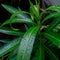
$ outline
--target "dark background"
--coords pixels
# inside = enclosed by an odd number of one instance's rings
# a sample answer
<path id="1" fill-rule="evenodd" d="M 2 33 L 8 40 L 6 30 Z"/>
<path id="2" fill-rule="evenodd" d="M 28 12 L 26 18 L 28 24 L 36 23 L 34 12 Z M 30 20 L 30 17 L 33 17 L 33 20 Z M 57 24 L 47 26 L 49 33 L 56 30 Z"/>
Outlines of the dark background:
<path id="1" fill-rule="evenodd" d="M 28 12 L 29 4 L 28 0 L 27 1 L 25 0 L 20 0 L 22 1 L 16 0 L 0 0 L 0 23 L 2 23 L 3 22 L 11 16 L 11 14 L 4 9 L 1 5 L 1 4 L 5 4 L 10 5 L 17 8 L 18 6 L 23 10 L 27 10 Z"/>

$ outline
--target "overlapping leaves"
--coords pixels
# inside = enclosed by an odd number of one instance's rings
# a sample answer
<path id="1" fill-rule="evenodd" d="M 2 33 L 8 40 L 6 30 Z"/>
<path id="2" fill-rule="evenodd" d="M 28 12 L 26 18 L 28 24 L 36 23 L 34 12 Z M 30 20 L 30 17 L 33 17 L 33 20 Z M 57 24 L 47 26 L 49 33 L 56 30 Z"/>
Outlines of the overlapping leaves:
<path id="1" fill-rule="evenodd" d="M 33 49 L 34 42 L 38 31 L 38 34 L 40 34 L 40 36 L 38 38 L 40 40 L 39 43 L 41 44 L 39 45 L 39 49 L 36 49 L 38 51 L 36 52 L 36 56 L 32 58 L 35 58 L 33 60 L 44 60 L 44 48 L 45 48 L 45 50 L 47 53 L 50 59 L 52 60 L 58 60 L 57 57 L 53 54 L 53 52 L 47 47 L 43 43 L 45 42 L 42 41 L 42 39 L 45 39 L 45 40 L 50 40 L 53 44 L 56 45 L 57 47 L 60 48 L 60 36 L 59 36 L 60 34 L 57 33 L 57 32 L 54 32 L 50 30 L 53 29 L 60 22 L 60 18 L 59 18 L 60 17 L 60 6 L 57 5 L 57 6 L 52 6 L 43 11 L 42 13 L 40 13 L 39 8 L 40 6 L 39 6 L 39 3 L 36 1 L 36 5 L 34 5 L 30 2 L 30 13 L 24 11 L 21 11 L 21 10 L 20 11 L 17 9 L 7 5 L 4 5 L 4 4 L 1 5 L 3 6 L 7 11 L 10 12 L 11 14 L 14 14 L 10 17 L 10 19 L 7 20 L 1 25 L 0 30 L 0 32 L 5 34 L 14 35 L 14 36 L 20 36 L 20 38 L 19 39 L 17 39 L 10 42 L 10 43 L 7 44 L 7 45 L 1 48 L 0 48 L 0 57 L 1 57 L 9 52 L 11 52 L 19 46 L 19 48 L 18 48 L 18 53 L 17 53 L 17 56 L 16 55 L 14 57 L 17 57 L 15 59 L 17 59 L 17 60 L 30 60 L 31 54 Z M 31 28 L 27 30 L 25 34 L 20 31 L 14 31 L 14 30 L 7 29 L 2 27 L 3 26 L 7 24 L 12 24 L 12 23 L 28 23 L 29 25 L 32 24 L 32 26 L 34 26 L 34 27 L 32 27 Z M 56 19 L 54 19 L 54 21 L 52 21 L 52 23 L 48 26 L 47 29 L 42 28 L 44 29 L 44 32 L 43 31 L 41 31 L 39 29 L 41 26 L 43 26 L 43 23 L 45 22 L 51 18 L 55 17 Z M 51 10 L 54 10 L 53 13 L 49 13 L 45 18 L 43 18 L 43 20 L 41 21 L 41 19 L 44 13 L 46 13 L 47 11 L 49 11 L 49 10 L 51 11 Z M 14 58 L 12 58 L 11 54 L 10 57 L 8 57 L 9 60 L 10 58 L 14 59 Z M 27 14 L 31 15 L 32 19 Z M 24 35 L 23 38 L 22 35 Z M 21 43 L 20 43 L 20 40 L 21 40 Z M 48 31 L 47 33 L 46 31 Z M 43 35 L 45 36 L 43 37 Z M 22 39 L 20 39 L 22 37 Z M 40 39 L 40 37 L 42 38 Z M 58 17 L 58 20 L 57 17 Z M 20 43 L 20 46 L 19 43 Z M 36 26 L 36 25 L 38 25 Z M 46 44 L 48 44 L 46 43 Z M 33 20 L 32 20 L 33 19 Z M 35 26 L 34 25 L 35 25 Z M 39 32 L 40 31 L 40 32 Z M 42 36 L 42 37 L 41 36 Z M 45 38 L 46 38 L 46 39 Z M 38 43 L 37 43 L 38 44 Z"/>

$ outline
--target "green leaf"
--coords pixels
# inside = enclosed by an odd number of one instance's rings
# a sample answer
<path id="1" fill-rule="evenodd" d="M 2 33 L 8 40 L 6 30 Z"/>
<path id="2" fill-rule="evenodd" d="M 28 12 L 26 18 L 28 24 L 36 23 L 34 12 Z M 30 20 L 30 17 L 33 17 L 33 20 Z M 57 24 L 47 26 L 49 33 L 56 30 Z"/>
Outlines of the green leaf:
<path id="1" fill-rule="evenodd" d="M 43 23 L 49 19 L 53 17 L 59 17 L 60 16 L 60 12 L 53 12 L 55 13 L 51 13 L 43 19 L 42 23 Z"/>
<path id="2" fill-rule="evenodd" d="M 3 4 L 1 4 L 6 10 L 12 14 L 18 11 L 19 10 L 11 6 Z"/>
<path id="3" fill-rule="evenodd" d="M 14 40 L 4 46 L 0 48 L 0 57 L 1 57 L 9 52 L 13 51 L 15 49 L 19 46 L 20 40 L 21 38 Z"/>
<path id="4" fill-rule="evenodd" d="M 50 60 L 58 60 L 58 59 L 55 55 L 50 49 L 45 46 L 44 46 L 47 53 L 48 53 L 48 58 L 49 56 Z"/>
<path id="5" fill-rule="evenodd" d="M 1 27 L 0 29 L 0 33 L 2 33 L 10 35 L 18 36 L 22 36 L 24 33 L 20 31 L 16 31 L 12 30 L 9 28 Z"/>
<path id="6" fill-rule="evenodd" d="M 40 45 L 36 55 L 35 60 L 44 60 L 44 46 L 42 41 L 40 41 Z"/>
<path id="7" fill-rule="evenodd" d="M 21 44 L 20 44 L 17 56 L 17 60 L 30 60 L 31 53 L 33 48 L 34 41 L 38 30 L 39 28 L 39 26 L 35 27 L 33 27 L 28 30 L 24 35 L 21 41 Z"/>
<path id="8" fill-rule="evenodd" d="M 10 18 L 11 19 L 15 18 L 15 17 L 20 15 L 18 14 L 22 15 L 20 14 L 29 14 L 29 15 L 31 14 L 25 11 L 17 11 L 17 12 L 13 14 Z M 31 20 L 32 19 L 25 16 L 24 16 L 19 19 L 27 19 Z"/>
<path id="9" fill-rule="evenodd" d="M 60 17 L 56 17 L 58 18 L 54 18 L 54 19 L 50 25 L 49 25 L 48 29 L 49 31 L 53 29 L 60 21 Z"/>
<path id="10" fill-rule="evenodd" d="M 59 12 L 60 12 L 60 5 L 53 5 L 55 6 L 51 6 L 46 9 L 47 10 L 53 10 Z"/>
<path id="11" fill-rule="evenodd" d="M 9 20 L 11 19 L 5 21 L 1 26 L 1 27 L 7 24 L 18 23 L 28 23 L 32 25 L 33 24 L 35 24 L 29 19 L 25 18 L 25 19 L 13 18 L 14 19 Z"/>
<path id="12" fill-rule="evenodd" d="M 33 25 L 35 24 L 31 19 L 27 18 L 14 18 L 19 14 L 24 14 L 22 13 L 26 14 L 24 13 L 30 14 L 27 12 L 23 11 L 19 11 L 17 12 L 11 16 L 11 18 L 3 23 L 1 26 L 1 27 L 7 24 L 15 23 L 19 22 L 17 23 L 29 23 Z"/>
<path id="13" fill-rule="evenodd" d="M 53 5 L 55 6 L 51 6 L 44 10 L 40 15 L 40 20 L 41 18 L 46 11 L 47 13 L 47 9 L 49 11 L 50 10 L 57 11 L 55 12 L 60 12 L 60 5 Z"/>
<path id="14" fill-rule="evenodd" d="M 14 7 L 8 5 L 2 4 L 1 4 L 6 10 L 12 14 L 16 13 L 17 12 L 22 10 L 20 8 L 20 10 Z M 28 15 L 24 14 L 20 14 L 16 16 L 19 18 L 29 18 L 30 20 L 30 17 Z"/>
<path id="15" fill-rule="evenodd" d="M 30 1 L 30 12 L 32 16 L 36 16 L 34 18 L 37 20 L 39 20 L 39 4 L 35 5 L 33 5 Z"/>
<path id="16" fill-rule="evenodd" d="M 59 48 L 60 48 L 60 34 L 53 32 L 44 32 L 43 35 L 48 39 Z"/>
<path id="17" fill-rule="evenodd" d="M 0 40 L 0 42 L 5 43 L 10 43 L 12 41 L 10 40 Z"/>

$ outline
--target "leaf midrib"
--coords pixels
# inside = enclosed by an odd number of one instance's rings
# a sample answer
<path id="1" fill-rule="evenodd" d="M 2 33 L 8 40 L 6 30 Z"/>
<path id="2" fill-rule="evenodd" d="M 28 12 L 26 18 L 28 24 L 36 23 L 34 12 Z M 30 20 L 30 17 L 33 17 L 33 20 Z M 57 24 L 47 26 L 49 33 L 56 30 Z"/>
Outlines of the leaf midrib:
<path id="1" fill-rule="evenodd" d="M 59 38 L 58 40 L 56 36 L 56 39 L 53 35 L 46 33 L 47 35 L 53 38 L 57 41 L 57 39 L 60 43 Z"/>
<path id="2" fill-rule="evenodd" d="M 30 37 L 35 28 L 30 32 L 29 38 L 28 42 L 30 39 Z M 23 58 L 24 58 L 27 47 L 26 48 L 24 51 L 24 53 Z M 28 43 L 25 45 L 28 46 Z"/>

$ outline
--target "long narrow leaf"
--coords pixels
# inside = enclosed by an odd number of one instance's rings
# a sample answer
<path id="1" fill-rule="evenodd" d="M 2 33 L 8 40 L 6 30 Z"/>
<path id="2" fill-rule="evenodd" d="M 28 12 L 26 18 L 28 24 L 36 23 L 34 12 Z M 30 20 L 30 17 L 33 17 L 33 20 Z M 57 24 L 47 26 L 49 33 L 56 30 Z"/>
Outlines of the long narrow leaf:
<path id="1" fill-rule="evenodd" d="M 34 41 L 38 30 L 39 29 L 38 25 L 37 27 L 30 28 L 25 34 L 22 39 L 21 42 L 21 44 L 20 44 L 17 56 L 17 60 L 30 60 L 31 53 L 33 48 Z"/>
<path id="2" fill-rule="evenodd" d="M 60 5 L 53 5 L 55 6 L 51 6 L 46 9 L 47 10 L 53 10 L 59 12 L 60 12 Z"/>
<path id="3" fill-rule="evenodd" d="M 34 17 L 35 15 L 35 19 L 38 20 L 39 20 L 39 4 L 35 5 L 33 5 L 30 1 L 30 12 Z"/>
<path id="4" fill-rule="evenodd" d="M 7 44 L 3 47 L 0 48 L 0 57 L 1 57 L 9 52 L 13 51 L 15 49 L 19 46 L 20 41 L 20 37 L 19 39 L 11 41 L 11 42 Z"/>
<path id="5" fill-rule="evenodd" d="M 44 60 L 44 46 L 42 42 L 43 41 L 40 41 L 40 45 L 35 58 L 37 58 L 34 60 Z"/>
<path id="6" fill-rule="evenodd" d="M 52 13 L 45 17 L 42 22 L 43 23 L 49 19 L 53 17 L 59 17 L 60 16 L 60 12 L 54 12 L 56 13 Z"/>
<path id="7" fill-rule="evenodd" d="M 47 9 L 49 11 L 50 10 L 57 11 L 55 12 L 60 12 L 60 5 L 53 5 L 55 6 L 51 6 L 44 10 L 40 15 L 40 20 L 41 18 L 46 11 L 47 13 Z"/>
<path id="8" fill-rule="evenodd" d="M 11 6 L 3 4 L 1 4 L 6 10 L 12 14 L 18 11 L 19 10 Z"/>
<path id="9" fill-rule="evenodd" d="M 16 31 L 12 30 L 9 28 L 1 27 L 0 29 L 0 33 L 2 33 L 10 35 L 19 36 L 23 36 L 21 35 L 25 34 L 19 31 Z"/>
<path id="10" fill-rule="evenodd" d="M 54 32 L 47 32 L 43 33 L 46 38 L 50 40 L 50 41 L 58 47 L 60 48 L 60 34 L 58 34 Z"/>
<path id="11" fill-rule="evenodd" d="M 6 24 L 15 23 L 19 22 L 17 23 L 26 23 L 35 24 L 31 19 L 27 18 L 14 18 L 19 14 L 26 14 L 24 13 L 30 14 L 27 12 L 23 11 L 19 11 L 17 12 L 11 16 L 9 20 L 5 21 L 1 26 L 1 27 L 5 25 Z"/>
<path id="12" fill-rule="evenodd" d="M 20 8 L 20 10 L 11 6 L 3 4 L 2 5 L 6 10 L 12 14 L 16 13 L 17 12 L 22 10 Z M 20 14 L 16 16 L 19 18 L 29 18 L 30 20 L 30 17 L 28 15 L 24 14 Z"/>
<path id="13" fill-rule="evenodd" d="M 0 42 L 5 43 L 10 43 L 12 41 L 10 40 L 0 40 Z"/>
<path id="14" fill-rule="evenodd" d="M 60 21 L 60 17 L 56 17 L 58 18 L 55 18 L 49 26 L 48 29 L 49 31 L 53 29 Z"/>
<path id="15" fill-rule="evenodd" d="M 34 24 L 32 21 L 26 18 L 25 19 L 13 18 L 14 19 L 9 20 L 11 19 L 6 20 L 1 26 L 1 27 L 7 24 L 18 23 L 27 23 Z"/>

